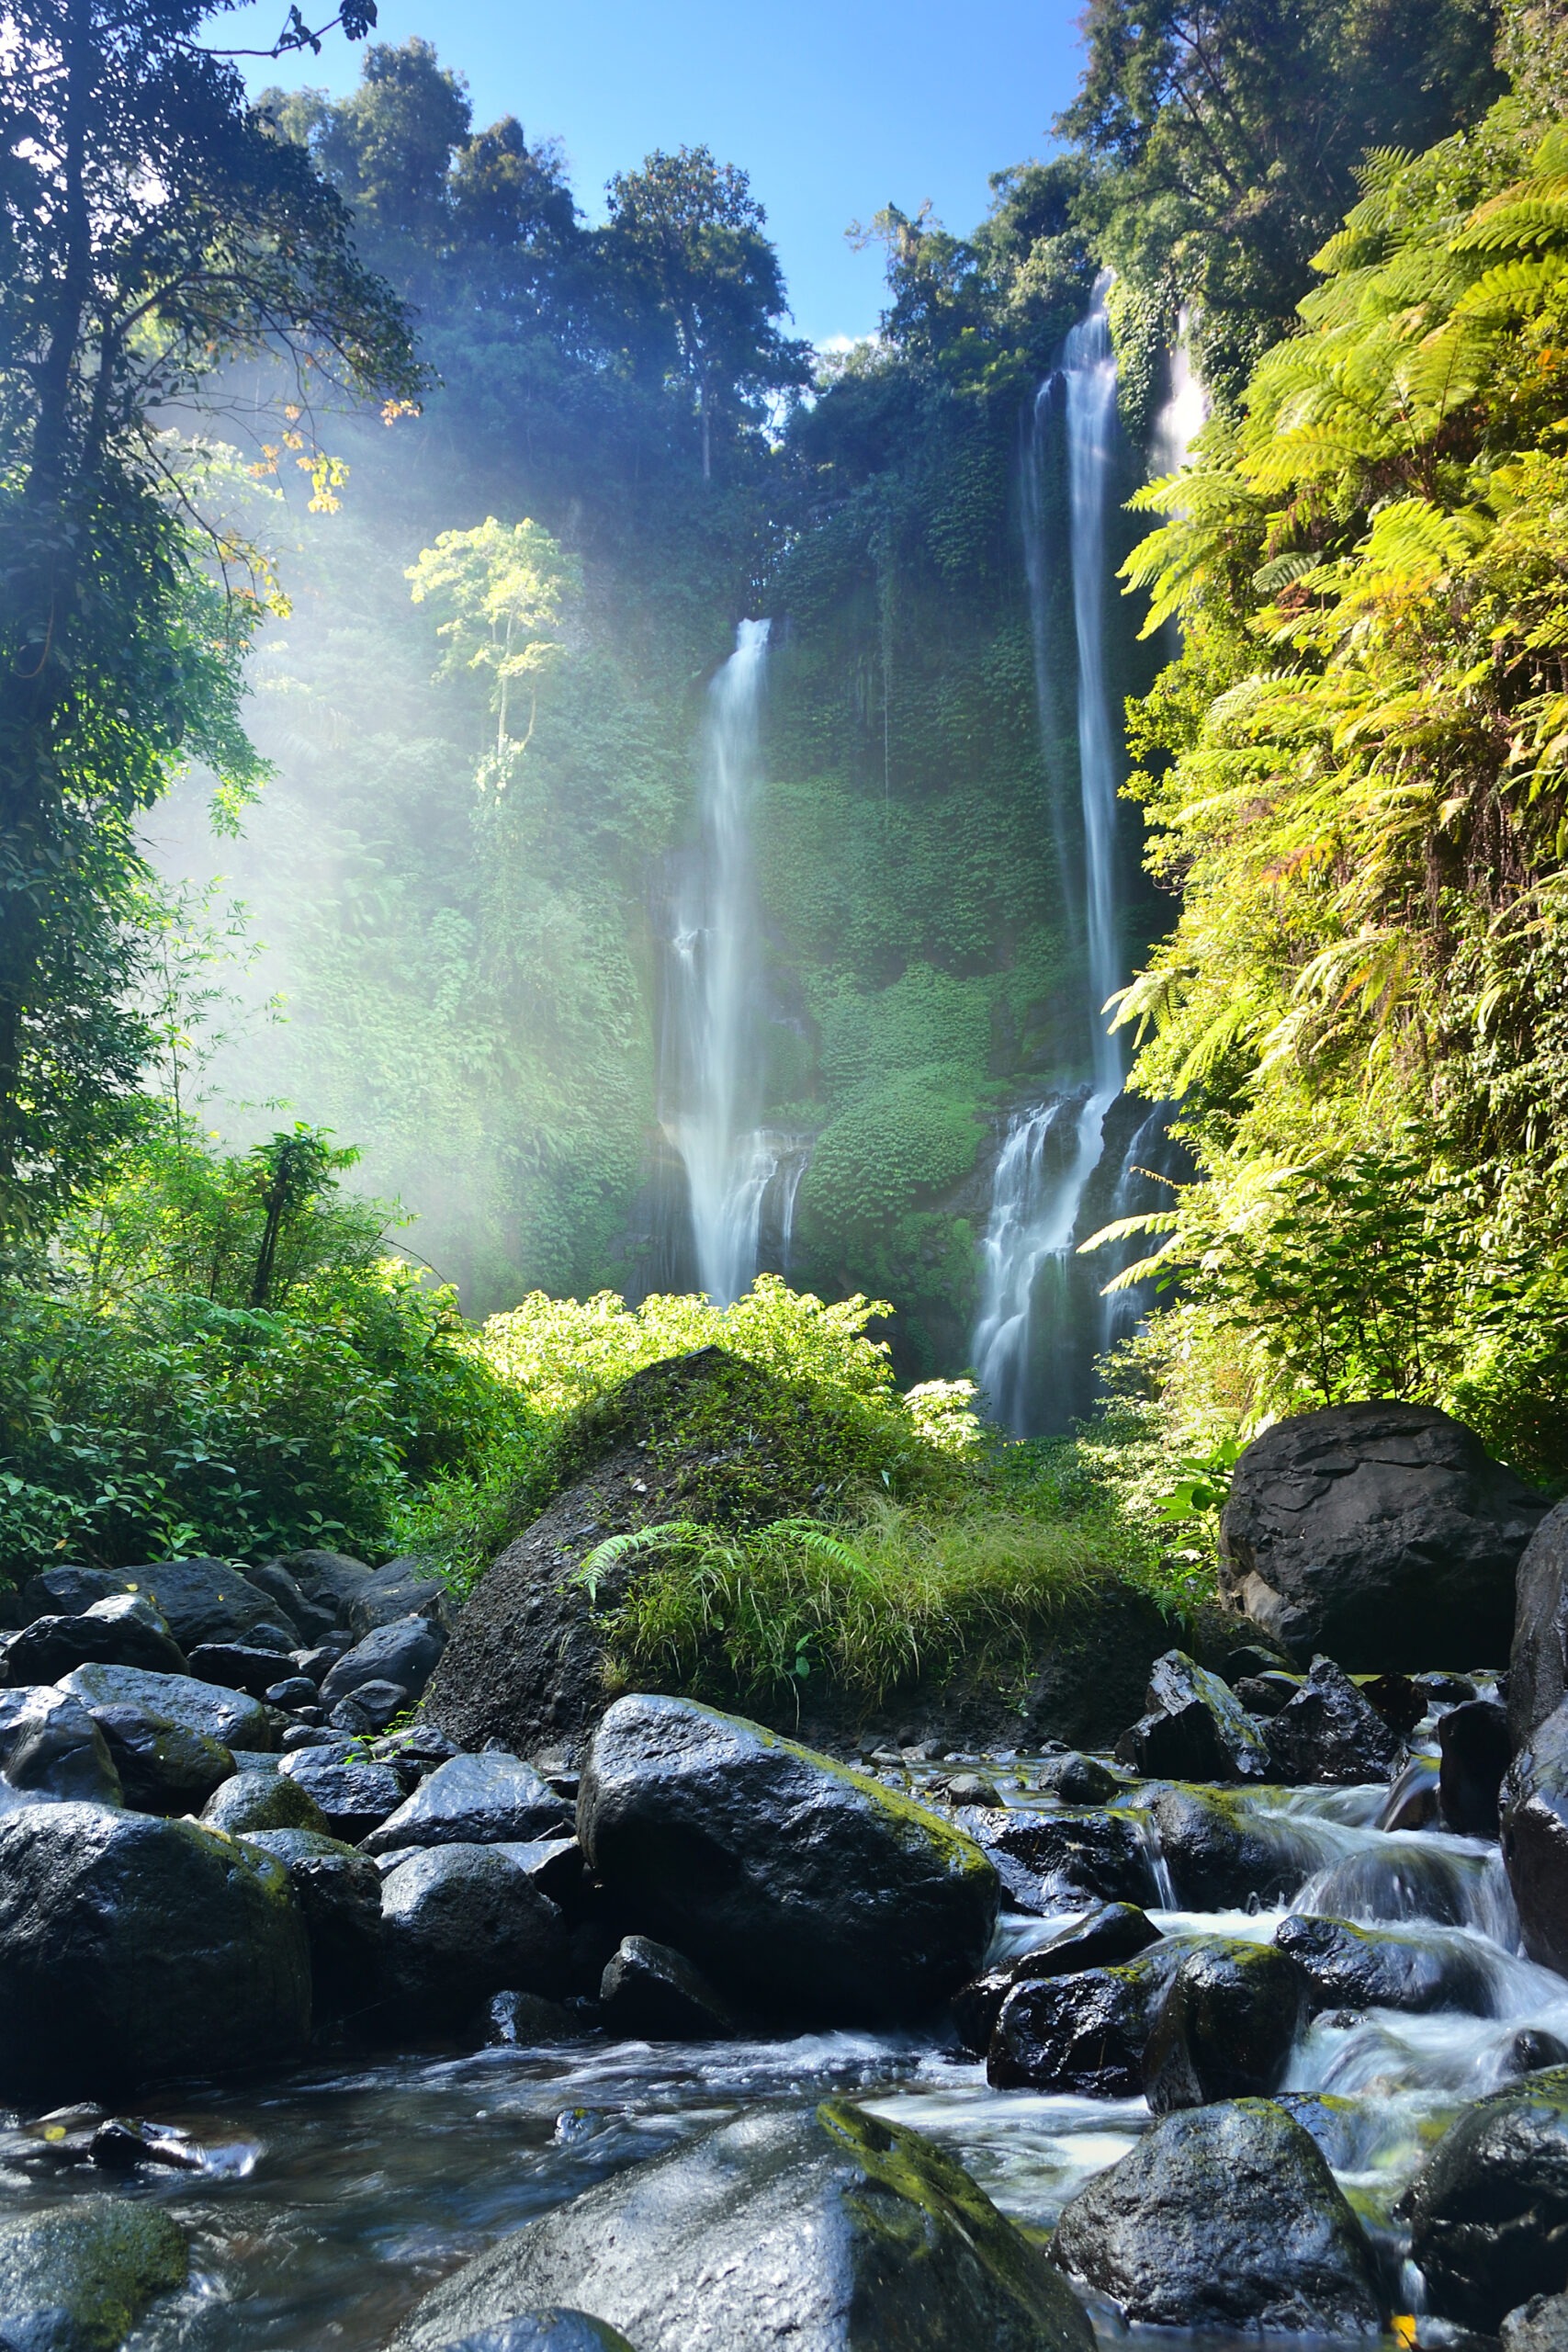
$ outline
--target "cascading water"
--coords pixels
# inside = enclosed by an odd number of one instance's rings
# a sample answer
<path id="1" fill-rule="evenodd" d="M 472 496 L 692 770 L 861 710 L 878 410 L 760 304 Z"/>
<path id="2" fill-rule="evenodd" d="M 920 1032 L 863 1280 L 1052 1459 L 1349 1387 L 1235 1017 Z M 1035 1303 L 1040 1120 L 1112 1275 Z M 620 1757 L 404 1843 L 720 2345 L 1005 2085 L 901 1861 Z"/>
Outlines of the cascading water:
<path id="1" fill-rule="evenodd" d="M 1208 397 L 1191 365 L 1189 314 L 1184 308 L 1179 315 L 1177 340 L 1171 351 L 1168 394 L 1156 415 L 1150 444 L 1150 470 L 1156 478 L 1179 471 L 1186 462 L 1193 442 L 1208 418 Z"/>
<path id="2" fill-rule="evenodd" d="M 760 714 L 770 626 L 766 619 L 739 623 L 735 650 L 711 683 L 699 753 L 701 848 L 676 887 L 669 924 L 661 1076 L 662 1125 L 684 1169 L 697 1284 L 716 1306 L 727 1306 L 748 1290 L 766 1253 L 787 1264 L 796 1193 L 807 1156 L 800 1138 L 759 1125 L 757 921 L 751 866 L 750 816 L 760 779 Z"/>
<path id="3" fill-rule="evenodd" d="M 1103 1119 L 1110 1097 L 1093 1091 L 1033 1106 L 1013 1114 L 1002 1143 L 993 1181 L 990 1212 L 983 1244 L 981 1306 L 972 1343 L 976 1375 L 994 1418 L 1020 1435 L 1027 1433 L 1040 1404 L 1034 1351 L 1037 1329 L 1048 1345 L 1060 1345 L 1073 1316 L 1068 1280 L 1073 1235 L 1085 1186 L 1100 1157 Z"/>

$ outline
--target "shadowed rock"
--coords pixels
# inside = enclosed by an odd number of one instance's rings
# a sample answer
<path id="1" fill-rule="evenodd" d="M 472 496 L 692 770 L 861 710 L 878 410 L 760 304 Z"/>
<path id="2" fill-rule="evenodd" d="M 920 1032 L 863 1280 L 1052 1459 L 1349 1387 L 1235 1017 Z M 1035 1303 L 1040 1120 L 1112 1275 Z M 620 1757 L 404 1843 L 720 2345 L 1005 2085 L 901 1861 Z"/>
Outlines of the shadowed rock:
<path id="1" fill-rule="evenodd" d="M 1534 2295 L 1554 2293 L 1562 2289 L 1568 2229 L 1568 2068 L 1558 2068 L 1510 2086 L 1471 2107 L 1451 2125 L 1400 2206 L 1411 2222 L 1413 2255 L 1426 2276 L 1429 2307 L 1438 2316 L 1487 2334 L 1495 2334 L 1506 2315 Z"/>

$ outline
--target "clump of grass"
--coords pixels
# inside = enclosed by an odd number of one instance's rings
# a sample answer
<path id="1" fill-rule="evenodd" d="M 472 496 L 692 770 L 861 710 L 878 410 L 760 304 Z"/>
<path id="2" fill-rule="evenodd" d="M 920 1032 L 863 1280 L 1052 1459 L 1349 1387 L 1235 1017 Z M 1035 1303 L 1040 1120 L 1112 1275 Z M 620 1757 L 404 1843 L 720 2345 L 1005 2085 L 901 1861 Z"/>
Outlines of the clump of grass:
<path id="1" fill-rule="evenodd" d="M 577 1575 L 592 1592 L 608 1569 L 640 1554 L 648 1564 L 629 1579 L 626 1598 L 601 1622 L 613 1680 L 648 1677 L 723 1696 L 771 1694 L 819 1675 L 840 1692 L 874 1705 L 897 1686 L 965 1671 L 1023 1672 L 1043 1632 L 1090 1594 L 1106 1572 L 1089 1532 L 997 1506 L 935 1514 L 874 1495 L 833 1525 L 790 1518 L 741 1532 L 679 1520 L 612 1540 L 589 1555 Z"/>

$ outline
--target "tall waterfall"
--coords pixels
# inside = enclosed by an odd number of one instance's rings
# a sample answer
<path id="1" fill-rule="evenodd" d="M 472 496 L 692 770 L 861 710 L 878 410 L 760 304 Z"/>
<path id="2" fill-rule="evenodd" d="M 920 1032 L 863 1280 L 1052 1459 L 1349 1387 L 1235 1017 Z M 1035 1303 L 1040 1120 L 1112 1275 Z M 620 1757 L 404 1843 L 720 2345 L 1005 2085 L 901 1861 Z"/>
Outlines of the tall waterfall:
<path id="1" fill-rule="evenodd" d="M 1088 1089 L 1013 1113 L 998 1155 L 983 1250 L 980 1310 L 972 1342 L 976 1372 L 994 1416 L 1021 1435 L 1074 1396 L 1093 1348 L 1095 1317 L 1085 1314 L 1071 1257 L 1085 1193 L 1101 1157 L 1106 1115 L 1121 1091 L 1123 1069 L 1120 1038 L 1108 1031 L 1103 1006 L 1122 981 L 1116 822 L 1122 749 L 1106 647 L 1110 524 L 1117 503 L 1116 368 L 1107 310 L 1108 273 L 1095 286 L 1089 312 L 1066 337 L 1060 368 L 1042 385 L 1035 402 L 1024 472 L 1023 518 L 1037 695 L 1043 737 L 1049 741 L 1069 709 L 1077 741 L 1082 848 L 1077 856 L 1059 794 L 1055 809 L 1060 865 L 1077 903 L 1067 910 L 1087 971 L 1081 1030 L 1090 1075 Z M 1073 663 L 1070 696 L 1058 679 L 1052 621 L 1064 564 L 1070 582 Z M 1047 478 L 1056 430 L 1065 435 L 1066 532 L 1050 530 Z"/>
<path id="2" fill-rule="evenodd" d="M 699 753 L 701 847 L 676 892 L 669 941 L 669 980 L 663 1039 L 662 1118 L 666 1135 L 685 1166 L 698 1284 L 717 1306 L 728 1306 L 745 1292 L 757 1272 L 764 1199 L 779 1170 L 783 1140 L 759 1128 L 755 1046 L 757 923 L 751 867 L 750 817 L 760 774 L 760 711 L 770 624 L 761 620 L 739 623 L 735 650 L 711 683 Z"/>

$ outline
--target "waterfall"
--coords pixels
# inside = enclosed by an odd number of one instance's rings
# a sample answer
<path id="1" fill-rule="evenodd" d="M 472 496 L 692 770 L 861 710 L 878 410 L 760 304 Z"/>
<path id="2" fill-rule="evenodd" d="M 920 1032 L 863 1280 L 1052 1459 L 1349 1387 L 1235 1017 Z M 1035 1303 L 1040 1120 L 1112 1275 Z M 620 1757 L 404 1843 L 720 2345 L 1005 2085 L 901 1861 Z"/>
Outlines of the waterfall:
<path id="1" fill-rule="evenodd" d="M 1168 1102 L 1158 1105 L 1135 1130 L 1126 1148 L 1105 1221 L 1109 1223 L 1171 1205 L 1173 1194 L 1168 1188 L 1186 1164 L 1183 1149 L 1168 1135 L 1168 1128 L 1174 1106 Z M 1100 1346 L 1105 1351 L 1133 1335 L 1152 1304 L 1152 1285 L 1145 1284 L 1100 1296 Z M 1096 1282 L 1101 1286 L 1123 1267 L 1150 1253 L 1156 1244 L 1143 1238 L 1107 1247 L 1096 1256 Z"/>
<path id="2" fill-rule="evenodd" d="M 976 1376 L 993 1417 L 1019 1435 L 1028 1434 L 1040 1418 L 1034 1360 L 1037 1329 L 1055 1354 L 1066 1350 L 1072 1320 L 1071 1247 L 1083 1192 L 1100 1157 L 1104 1117 L 1114 1094 L 1100 1090 L 1046 1102 L 1012 1114 L 998 1154 L 983 1249 L 980 1309 L 972 1344 Z"/>
<path id="3" fill-rule="evenodd" d="M 1064 350 L 1072 591 L 1077 671 L 1077 715 L 1084 842 L 1085 904 L 1091 1065 L 1096 1088 L 1114 1096 L 1122 1085 L 1122 1063 L 1120 1037 L 1108 1030 L 1102 1007 L 1122 983 L 1116 865 L 1117 798 L 1122 780 L 1122 744 L 1108 678 L 1106 626 L 1108 528 L 1115 489 L 1116 368 L 1107 311 L 1110 273 L 1100 274 L 1089 315 L 1068 333 Z"/>
<path id="4" fill-rule="evenodd" d="M 1170 378 L 1168 396 L 1156 414 L 1152 431 L 1149 455 L 1151 474 L 1156 478 L 1179 471 L 1186 462 L 1193 441 L 1208 419 L 1208 397 L 1191 365 L 1189 314 L 1184 307 L 1179 314 L 1177 340 L 1170 353 Z"/>
<path id="5" fill-rule="evenodd" d="M 764 1200 L 779 1170 L 782 1138 L 758 1127 L 755 1029 L 757 922 L 751 873 L 750 815 L 760 774 L 760 710 L 770 623 L 741 621 L 734 651 L 711 683 L 699 750 L 701 846 L 675 893 L 668 940 L 661 1104 L 664 1131 L 684 1165 L 698 1284 L 716 1306 L 728 1306 L 746 1291 L 757 1272 Z"/>

